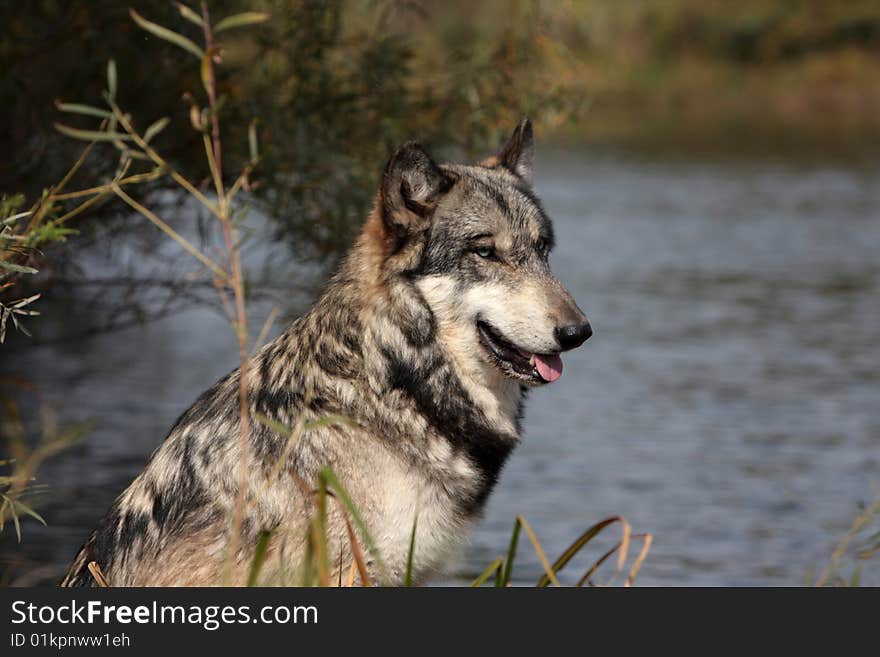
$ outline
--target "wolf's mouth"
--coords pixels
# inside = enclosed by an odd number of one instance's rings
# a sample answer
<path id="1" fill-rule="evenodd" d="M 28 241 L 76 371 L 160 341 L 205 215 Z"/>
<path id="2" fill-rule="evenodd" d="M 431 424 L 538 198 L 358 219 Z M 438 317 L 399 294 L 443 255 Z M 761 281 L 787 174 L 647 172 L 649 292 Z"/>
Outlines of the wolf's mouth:
<path id="1" fill-rule="evenodd" d="M 554 381 L 560 377 L 563 367 L 561 357 L 557 354 L 540 354 L 529 352 L 516 346 L 501 335 L 499 331 L 483 320 L 478 320 L 476 324 L 479 337 L 482 344 L 492 358 L 495 365 L 510 377 L 533 384 L 542 384 Z"/>

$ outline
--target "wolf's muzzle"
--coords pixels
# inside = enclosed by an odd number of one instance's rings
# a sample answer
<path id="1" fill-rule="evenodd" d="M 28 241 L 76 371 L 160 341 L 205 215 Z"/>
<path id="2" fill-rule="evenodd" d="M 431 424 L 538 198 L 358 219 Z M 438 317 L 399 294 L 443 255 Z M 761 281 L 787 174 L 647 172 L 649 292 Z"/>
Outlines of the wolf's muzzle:
<path id="1" fill-rule="evenodd" d="M 555 335 L 562 351 L 567 351 L 578 347 L 590 337 L 593 332 L 589 322 L 585 322 L 581 324 L 574 324 L 555 328 Z"/>

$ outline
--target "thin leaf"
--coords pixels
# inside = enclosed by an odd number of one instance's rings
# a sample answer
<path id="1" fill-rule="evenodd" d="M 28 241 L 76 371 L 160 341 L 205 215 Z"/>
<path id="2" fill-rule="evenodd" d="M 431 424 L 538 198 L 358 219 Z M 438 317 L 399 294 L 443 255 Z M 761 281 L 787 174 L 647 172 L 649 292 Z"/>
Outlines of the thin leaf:
<path id="1" fill-rule="evenodd" d="M 107 131 L 98 131 L 82 130 L 70 127 L 56 122 L 54 125 L 58 131 L 67 136 L 77 139 L 87 141 L 120 141 L 131 140 L 130 136 L 122 133 Z"/>
<path id="2" fill-rule="evenodd" d="M 531 541 L 534 549 L 551 582 L 558 587 L 561 586 L 547 559 L 545 552 L 532 528 L 522 515 L 516 517 L 525 530 Z"/>
<path id="3" fill-rule="evenodd" d="M 382 558 L 377 546 L 365 524 L 361 515 L 352 500 L 348 492 L 338 479 L 332 469 L 328 467 L 320 471 L 320 476 L 325 478 L 333 492 L 341 501 L 355 523 L 384 576 L 387 578 L 388 574 L 388 570 Z"/>
<path id="4" fill-rule="evenodd" d="M 5 261 L 0 260 L 0 267 L 12 271 L 19 273 L 26 274 L 34 274 L 38 273 L 38 270 L 28 266 L 20 265 Z"/>
<path id="5" fill-rule="evenodd" d="M 2 222 L 3 225 L 10 225 L 19 219 L 33 214 L 33 210 L 28 210 L 30 211 L 21 212 L 10 216 L 5 218 Z"/>
<path id="6" fill-rule="evenodd" d="M 203 29 L 204 24 L 200 15 L 193 10 L 181 2 L 175 2 L 176 5 L 182 17 Z"/>
<path id="7" fill-rule="evenodd" d="M 495 582 L 498 587 L 507 587 L 510 581 L 514 559 L 516 554 L 521 525 L 518 519 L 515 522 L 509 545 L 507 557 L 504 563 L 504 568 L 499 579 Z"/>
<path id="8" fill-rule="evenodd" d="M 18 542 L 21 543 L 21 533 L 20 522 L 15 510 L 15 503 L 13 502 L 10 506 L 10 508 L 14 525 Z"/>
<path id="9" fill-rule="evenodd" d="M 143 152 L 126 148 L 122 153 L 123 157 L 130 158 L 147 161 L 151 161 L 151 158 Z"/>
<path id="10" fill-rule="evenodd" d="M 313 541 L 311 537 L 311 533 L 310 532 L 306 541 L 306 548 L 304 558 L 302 564 L 302 574 L 301 587 L 309 587 L 313 585 L 314 555 Z"/>
<path id="11" fill-rule="evenodd" d="M 316 492 L 318 510 L 311 522 L 312 528 L 312 539 L 314 543 L 314 555 L 319 585 L 323 587 L 329 587 L 330 583 L 329 570 L 329 553 L 327 535 L 327 513 L 326 509 L 327 489 L 327 480 L 319 477 L 317 493 Z"/>
<path id="12" fill-rule="evenodd" d="M 251 163 L 254 164 L 258 161 L 259 157 L 257 130 L 258 121 L 255 117 L 250 123 L 248 131 L 248 139 Z"/>
<path id="13" fill-rule="evenodd" d="M 354 558 L 353 566 L 356 566 L 361 579 L 361 583 L 363 587 L 371 587 L 371 582 L 362 550 L 349 520 L 347 514 L 343 513 L 343 519 L 345 520 L 349 541 Z"/>
<path id="14" fill-rule="evenodd" d="M 271 532 L 267 531 L 263 531 L 260 535 L 255 549 L 254 556 L 251 563 L 251 567 L 246 586 L 251 587 L 255 586 L 258 579 L 259 573 L 265 560 L 266 551 Z"/>
<path id="15" fill-rule="evenodd" d="M 358 425 L 355 421 L 348 417 L 336 414 L 329 414 L 329 415 L 304 423 L 303 428 L 306 429 L 312 429 L 329 425 L 340 425 L 352 427 L 357 427 Z"/>
<path id="16" fill-rule="evenodd" d="M 135 10 L 130 9 L 129 12 L 132 19 L 143 29 L 151 33 L 157 37 L 173 44 L 193 54 L 200 59 L 204 56 L 204 51 L 191 40 L 169 29 L 148 20 L 139 15 Z"/>
<path id="17" fill-rule="evenodd" d="M 636 559 L 631 569 L 626 582 L 623 586 L 628 587 L 632 586 L 639 571 L 651 547 L 653 540 L 653 535 L 649 533 L 644 535 L 644 540 L 642 549 Z"/>
<path id="18" fill-rule="evenodd" d="M 210 98 L 212 93 L 211 87 L 212 85 L 212 61 L 213 53 L 212 49 L 208 49 L 203 55 L 201 59 L 200 70 L 200 75 L 203 88 Z"/>
<path id="19" fill-rule="evenodd" d="M 290 437 L 294 434 L 295 430 L 288 427 L 282 423 L 255 411 L 251 416 L 264 426 L 272 430 L 283 437 Z"/>
<path id="20" fill-rule="evenodd" d="M 30 507 L 19 501 L 14 502 L 20 512 L 32 517 L 41 523 L 42 525 L 46 526 L 46 522 L 43 517 Z M 32 492 L 29 488 L 28 493 Z"/>
<path id="21" fill-rule="evenodd" d="M 170 119 L 166 117 L 163 117 L 150 125 L 145 132 L 143 138 L 144 142 L 149 143 L 151 139 L 161 132 L 170 123 Z M 149 159 L 146 155 L 140 154 L 145 159 Z"/>
<path id="22" fill-rule="evenodd" d="M 595 572 L 600 568 L 605 561 L 616 553 L 621 548 L 621 544 L 619 541 L 617 544 L 601 556 L 587 571 L 578 581 L 575 585 L 576 589 L 582 587 L 585 583 L 589 582 L 591 587 L 593 585 L 590 579 Z"/>
<path id="23" fill-rule="evenodd" d="M 504 563 L 503 557 L 499 556 L 472 582 L 470 586 L 475 588 L 479 587 L 488 580 L 488 579 L 492 574 L 500 571 Z"/>
<path id="24" fill-rule="evenodd" d="M 27 305 L 40 298 L 41 294 L 42 293 L 38 293 L 29 297 L 21 299 L 11 305 L 11 308 L 21 308 Z"/>
<path id="25" fill-rule="evenodd" d="M 614 516 L 605 519 L 591 526 L 568 547 L 553 564 L 553 572 L 558 573 L 586 544 L 607 527 L 616 522 L 623 522 L 622 518 L 618 516 Z M 546 587 L 550 580 L 545 576 L 538 581 L 537 587 Z"/>
<path id="26" fill-rule="evenodd" d="M 258 349 L 263 343 L 280 311 L 278 306 L 273 306 L 266 318 L 257 337 L 254 342 L 254 348 L 252 354 L 252 356 L 256 353 Z"/>
<path id="27" fill-rule="evenodd" d="M 149 220 L 178 243 L 183 248 L 206 266 L 219 279 L 223 281 L 228 280 L 228 275 L 221 267 L 173 229 L 153 212 L 133 199 L 127 194 L 114 182 L 111 186 L 114 193 L 140 214 Z"/>
<path id="28" fill-rule="evenodd" d="M 117 88 L 117 72 L 115 60 L 111 58 L 108 62 L 107 69 L 108 94 L 111 99 L 115 99 Z"/>
<path id="29" fill-rule="evenodd" d="M 621 549 L 623 545 L 623 541 L 621 540 L 599 558 L 586 572 L 578 581 L 574 586 L 578 588 L 589 582 L 592 587 L 593 585 L 590 579 L 607 560 Z M 642 538 L 644 542 L 642 549 L 629 575 L 626 586 L 631 586 L 646 555 L 653 541 L 653 536 L 650 534 L 636 534 L 630 538 Z"/>
<path id="30" fill-rule="evenodd" d="M 66 103 L 56 100 L 55 103 L 56 107 L 59 111 L 103 118 L 109 118 L 113 115 L 109 111 L 87 105 L 74 103 Z"/>
<path id="31" fill-rule="evenodd" d="M 262 12 L 245 12 L 226 17 L 214 26 L 214 32 L 218 33 L 225 30 L 261 23 L 266 21 L 270 17 L 268 13 Z"/>
<path id="32" fill-rule="evenodd" d="M 413 564 L 418 516 L 416 513 L 414 519 L 409 548 L 404 584 L 405 587 L 411 587 L 413 582 L 412 578 Z"/>
<path id="33" fill-rule="evenodd" d="M 12 314 L 12 319 L 16 329 L 23 334 L 28 337 L 32 337 L 31 333 L 21 324 L 19 322 L 16 318 L 15 314 Z"/>

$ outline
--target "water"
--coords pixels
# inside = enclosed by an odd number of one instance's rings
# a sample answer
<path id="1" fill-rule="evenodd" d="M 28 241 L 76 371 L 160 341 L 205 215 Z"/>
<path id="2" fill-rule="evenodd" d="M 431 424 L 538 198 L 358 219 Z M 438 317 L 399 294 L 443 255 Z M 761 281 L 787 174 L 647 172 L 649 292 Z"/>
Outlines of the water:
<path id="1" fill-rule="evenodd" d="M 460 583 L 479 572 L 505 549 L 516 513 L 530 520 L 551 559 L 592 522 L 616 513 L 627 517 L 635 531 L 650 531 L 656 540 L 637 581 L 644 585 L 798 585 L 810 566 L 821 567 L 858 510 L 858 503 L 872 498 L 880 481 L 880 303 L 880 168 L 767 161 L 756 162 L 643 160 L 612 154 L 559 154 L 539 160 L 538 190 L 555 221 L 559 244 L 550 262 L 589 316 L 596 334 L 581 350 L 566 356 L 562 380 L 531 395 L 526 416 L 524 441 L 506 468 L 483 521 L 444 582 Z M 97 426 L 84 442 L 46 464 L 40 476 L 54 491 L 44 508 L 48 529 L 27 522 L 20 548 L 6 530 L 0 546 L 4 560 L 24 558 L 28 583 L 56 578 L 102 512 L 133 477 L 178 414 L 204 389 L 236 364 L 235 348 L 227 324 L 213 312 L 195 309 L 149 325 L 73 343 L 58 343 L 25 352 L 8 374 L 28 375 L 66 420 L 96 418 Z M 523 534 L 516 582 L 529 583 L 540 573 L 540 565 Z M 566 572 L 570 581 L 615 540 L 610 535 Z"/>

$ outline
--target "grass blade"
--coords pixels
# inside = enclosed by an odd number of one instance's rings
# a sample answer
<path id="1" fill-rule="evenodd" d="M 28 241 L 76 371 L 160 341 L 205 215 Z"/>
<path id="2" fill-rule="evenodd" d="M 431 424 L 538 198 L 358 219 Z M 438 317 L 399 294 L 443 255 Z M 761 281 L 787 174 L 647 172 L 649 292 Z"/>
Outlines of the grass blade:
<path id="1" fill-rule="evenodd" d="M 384 578 L 389 579 L 389 572 L 373 539 L 363 520 L 363 519 L 353 502 L 348 492 L 340 482 L 331 468 L 327 467 L 320 471 L 320 476 L 325 479 L 335 495 L 340 499 L 348 513 L 350 514 L 374 558 Z"/>
<path id="2" fill-rule="evenodd" d="M 649 533 L 643 535 L 643 546 L 638 555 L 631 569 L 624 586 L 628 588 L 632 586 L 639 571 L 652 545 L 653 539 L 653 535 Z"/>
<path id="3" fill-rule="evenodd" d="M 621 516 L 612 516 L 601 521 L 593 525 L 577 538 L 560 556 L 554 563 L 552 567 L 554 573 L 559 572 L 586 544 L 607 527 L 616 522 L 625 522 Z M 547 586 L 549 579 L 546 575 L 538 581 L 537 586 L 542 587 Z"/>
<path id="4" fill-rule="evenodd" d="M 319 586 L 324 587 L 330 587 L 330 579 L 329 556 L 327 534 L 327 509 L 326 505 L 327 493 L 327 480 L 319 478 L 316 494 L 317 502 L 317 512 L 311 521 L 312 529 L 312 537 L 314 544 L 314 560 Z"/>
<path id="5" fill-rule="evenodd" d="M 260 571 L 265 560 L 267 547 L 271 532 L 267 531 L 261 532 L 256 546 L 246 586 L 251 587 L 256 586 Z"/>
<path id="6" fill-rule="evenodd" d="M 303 428 L 307 430 L 330 425 L 341 425 L 355 428 L 359 425 L 350 418 L 336 414 L 329 414 L 320 418 L 303 423 Z"/>
<path id="7" fill-rule="evenodd" d="M 294 433 L 294 429 L 289 428 L 284 424 L 257 412 L 252 413 L 252 417 L 264 426 L 272 430 L 282 437 L 288 437 Z"/>
<path id="8" fill-rule="evenodd" d="M 354 558 L 353 566 L 356 566 L 361 579 L 362 586 L 367 587 L 371 587 L 371 582 L 364 557 L 355 533 L 348 518 L 347 514 L 343 513 L 343 517 L 345 521 L 350 545 L 351 546 Z M 353 575 L 348 579 L 353 580 Z"/>
<path id="9" fill-rule="evenodd" d="M 415 547 L 416 534 L 418 518 L 418 514 L 415 514 L 407 559 L 407 563 L 404 584 L 405 587 L 410 587 L 413 585 L 412 578 L 413 563 Z"/>
<path id="10" fill-rule="evenodd" d="M 600 557 L 586 572 L 578 581 L 574 586 L 579 588 L 590 582 L 590 578 L 596 573 L 603 563 L 620 550 L 624 541 L 620 541 Z M 636 560 L 636 563 L 631 570 L 627 581 L 631 585 L 652 543 L 653 537 L 651 534 L 637 534 L 630 537 L 633 538 L 642 538 L 644 542 L 642 550 Z"/>
<path id="11" fill-rule="evenodd" d="M 523 516 L 517 516 L 517 520 L 526 531 L 532 543 L 536 553 L 550 580 L 557 587 L 561 586 L 551 567 L 544 551 L 533 530 Z"/>
<path id="12" fill-rule="evenodd" d="M 503 557 L 499 556 L 471 583 L 471 587 L 477 588 L 483 585 L 493 573 L 501 572 L 503 566 L 505 562 Z"/>
<path id="13" fill-rule="evenodd" d="M 504 567 L 499 578 L 496 579 L 496 586 L 501 587 L 507 587 L 510 581 L 514 559 L 516 554 L 521 526 L 518 517 L 515 522 L 509 546 L 507 557 L 504 563 Z"/>

